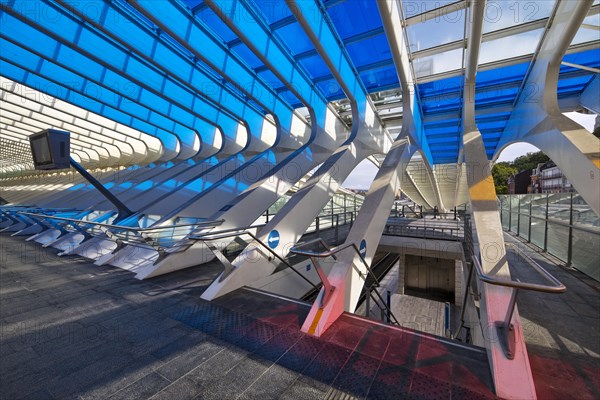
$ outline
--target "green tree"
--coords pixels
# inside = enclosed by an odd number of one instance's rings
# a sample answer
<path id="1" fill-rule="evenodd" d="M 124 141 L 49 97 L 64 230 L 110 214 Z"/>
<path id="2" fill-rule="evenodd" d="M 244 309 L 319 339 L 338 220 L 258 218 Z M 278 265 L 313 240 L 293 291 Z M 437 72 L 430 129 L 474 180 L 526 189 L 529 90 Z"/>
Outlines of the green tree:
<path id="1" fill-rule="evenodd" d="M 492 169 L 492 174 L 497 194 L 508 194 L 508 185 L 507 181 L 510 176 L 519 172 L 516 168 L 512 166 L 510 162 L 499 162 L 494 165 Z"/>
<path id="2" fill-rule="evenodd" d="M 512 167 L 516 168 L 518 172 L 526 170 L 530 170 L 536 168 L 539 163 L 544 163 L 550 160 L 543 152 L 539 151 L 533 153 L 531 152 L 524 155 L 516 158 L 512 163 Z"/>

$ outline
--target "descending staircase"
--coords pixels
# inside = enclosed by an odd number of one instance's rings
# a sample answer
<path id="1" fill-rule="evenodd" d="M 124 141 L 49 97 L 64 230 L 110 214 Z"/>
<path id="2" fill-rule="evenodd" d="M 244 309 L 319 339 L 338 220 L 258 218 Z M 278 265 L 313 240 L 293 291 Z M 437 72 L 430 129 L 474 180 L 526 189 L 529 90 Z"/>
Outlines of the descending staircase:
<path id="1" fill-rule="evenodd" d="M 249 352 L 248 357 L 269 364 L 274 368 L 285 368 L 329 387 L 326 398 L 364 397 L 371 398 L 428 398 L 432 399 L 455 398 L 465 399 L 476 398 L 481 399 L 494 397 L 491 377 L 485 349 L 457 343 L 444 338 L 402 328 L 385 325 L 346 313 L 319 339 L 299 332 L 299 328 L 309 311 L 309 304 L 243 287 L 212 302 L 198 301 L 196 305 L 176 312 L 173 318 Z M 262 387 L 262 396 L 270 397 L 282 389 L 275 380 L 272 387 Z"/>

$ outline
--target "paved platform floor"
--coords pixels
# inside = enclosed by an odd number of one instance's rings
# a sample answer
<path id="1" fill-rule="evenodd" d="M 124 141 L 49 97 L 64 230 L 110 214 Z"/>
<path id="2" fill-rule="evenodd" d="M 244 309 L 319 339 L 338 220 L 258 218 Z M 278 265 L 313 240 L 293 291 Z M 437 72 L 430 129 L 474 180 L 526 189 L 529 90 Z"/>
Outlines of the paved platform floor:
<path id="1" fill-rule="evenodd" d="M 392 294 L 391 299 L 391 308 L 393 313 L 399 320 L 401 326 L 440 336 L 444 336 L 444 313 L 445 307 L 444 303 L 414 296 L 399 294 Z"/>
<path id="2" fill-rule="evenodd" d="M 432 336 L 384 326 L 346 314 L 319 339 L 299 333 L 299 326 L 308 311 L 308 305 L 242 289 L 209 304 L 197 297 L 222 269 L 217 264 L 197 267 L 145 281 L 136 281 L 130 273 L 111 267 L 98 267 L 79 257 L 58 258 L 54 251 L 17 238 L 0 235 L 0 399 L 235 399 L 314 399 L 355 398 L 473 399 L 493 397 L 491 379 L 484 350 L 467 346 L 460 346 Z"/>
<path id="3" fill-rule="evenodd" d="M 529 358 L 539 399 L 547 400 L 578 399 L 600 399 L 600 284 L 579 272 L 562 266 L 549 257 L 511 235 L 505 233 L 505 241 L 507 245 L 507 255 L 512 277 L 525 282 L 546 283 L 518 253 L 524 252 L 537 261 L 540 265 L 566 285 L 567 292 L 560 294 L 550 294 L 520 290 L 517 302 L 522 320 Z"/>

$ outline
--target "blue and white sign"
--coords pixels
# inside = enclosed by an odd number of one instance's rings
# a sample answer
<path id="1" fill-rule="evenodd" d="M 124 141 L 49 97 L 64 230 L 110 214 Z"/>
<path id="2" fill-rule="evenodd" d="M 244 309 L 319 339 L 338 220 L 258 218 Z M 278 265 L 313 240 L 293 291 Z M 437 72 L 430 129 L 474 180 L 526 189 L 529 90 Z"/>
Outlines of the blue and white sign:
<path id="1" fill-rule="evenodd" d="M 267 240 L 268 245 L 271 249 L 275 249 L 279 244 L 280 240 L 280 235 L 278 231 L 276 230 L 272 230 L 269 234 Z"/>
<path id="2" fill-rule="evenodd" d="M 366 241 L 367 240 L 363 239 L 360 244 L 359 249 L 359 251 L 362 257 L 364 258 L 366 257 L 367 247 Z"/>

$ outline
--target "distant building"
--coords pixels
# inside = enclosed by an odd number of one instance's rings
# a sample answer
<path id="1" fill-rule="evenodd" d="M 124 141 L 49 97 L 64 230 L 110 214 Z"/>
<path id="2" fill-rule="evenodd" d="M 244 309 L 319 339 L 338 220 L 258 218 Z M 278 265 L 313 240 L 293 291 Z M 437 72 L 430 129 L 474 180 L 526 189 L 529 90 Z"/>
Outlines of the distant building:
<path id="1" fill-rule="evenodd" d="M 524 194 L 531 193 L 531 182 L 532 170 L 525 170 L 515 174 L 511 175 L 508 179 L 508 190 L 509 194 Z"/>
<path id="2" fill-rule="evenodd" d="M 531 175 L 531 193 L 564 193 L 573 192 L 574 188 L 566 177 L 564 176 L 562 172 L 552 161 L 550 161 L 538 165 L 533 171 Z"/>

